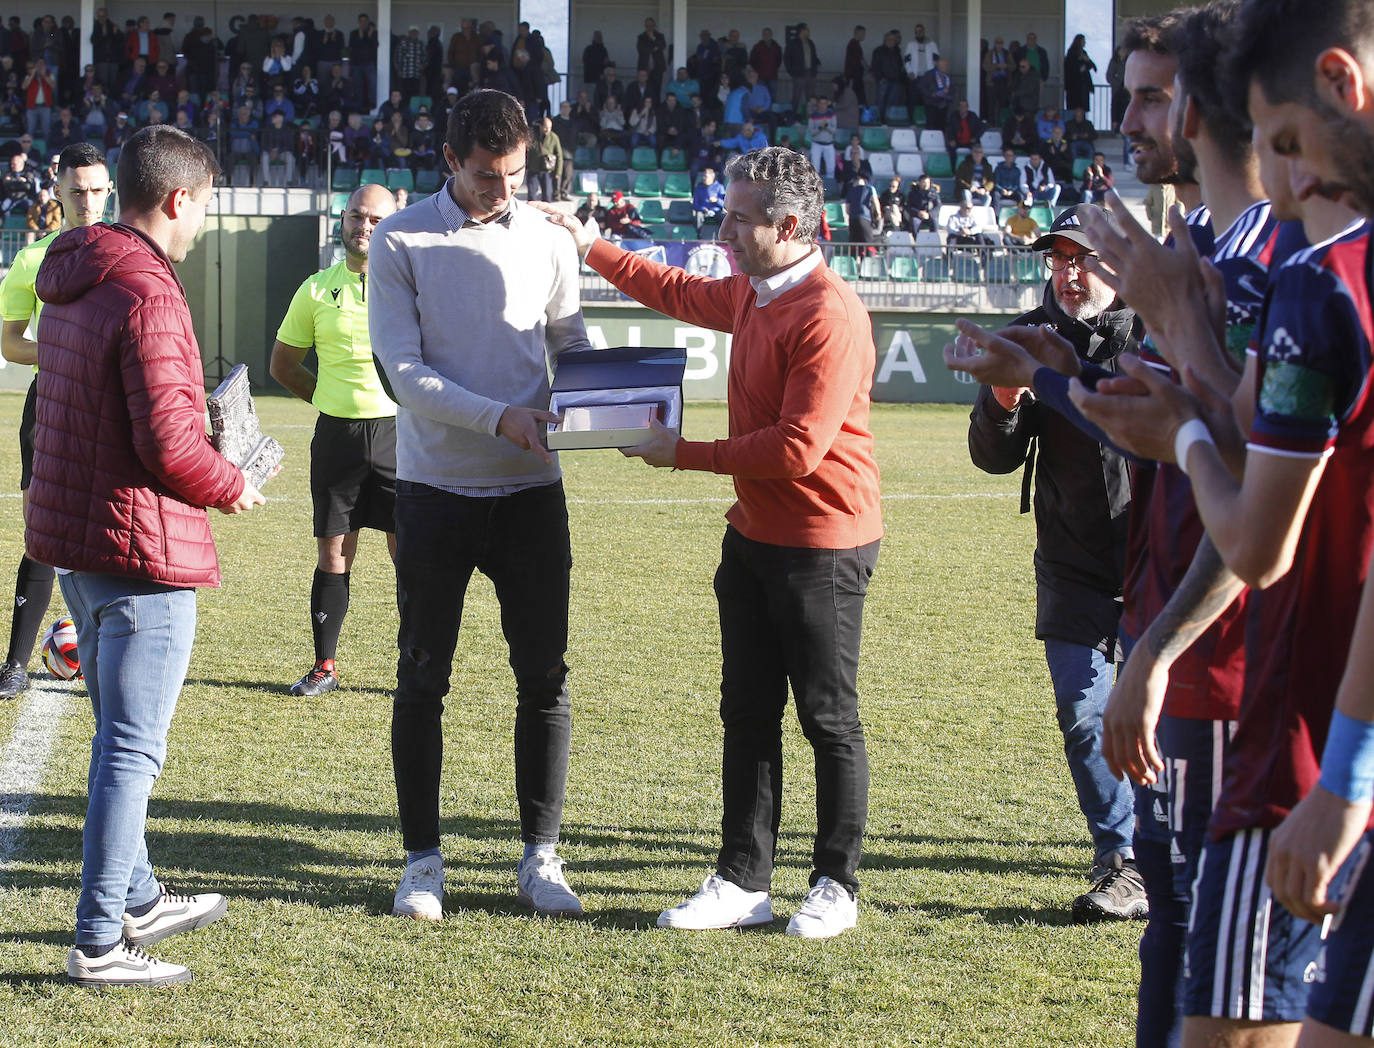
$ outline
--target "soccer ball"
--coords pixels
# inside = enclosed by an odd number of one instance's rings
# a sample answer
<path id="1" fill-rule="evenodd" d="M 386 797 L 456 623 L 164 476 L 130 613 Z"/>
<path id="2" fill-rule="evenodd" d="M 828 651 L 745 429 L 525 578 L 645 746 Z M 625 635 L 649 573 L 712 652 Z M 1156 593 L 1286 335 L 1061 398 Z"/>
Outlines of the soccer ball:
<path id="1" fill-rule="evenodd" d="M 67 617 L 50 625 L 44 635 L 42 643 L 42 657 L 45 665 L 52 674 L 60 679 L 67 680 L 81 676 L 80 664 L 77 647 L 77 635 L 73 620 Z"/>

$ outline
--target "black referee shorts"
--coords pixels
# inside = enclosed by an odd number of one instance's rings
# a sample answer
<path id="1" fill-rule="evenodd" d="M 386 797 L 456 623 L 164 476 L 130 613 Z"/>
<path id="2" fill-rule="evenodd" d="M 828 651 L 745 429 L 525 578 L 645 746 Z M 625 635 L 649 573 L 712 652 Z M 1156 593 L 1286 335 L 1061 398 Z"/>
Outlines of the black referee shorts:
<path id="1" fill-rule="evenodd" d="M 19 439 L 21 462 L 21 478 L 20 487 L 21 491 L 27 490 L 32 480 L 34 452 L 34 434 L 36 426 L 36 375 L 28 390 L 22 412 Z"/>
<path id="2" fill-rule="evenodd" d="M 351 420 L 320 414 L 311 445 L 311 483 L 314 536 L 333 537 L 368 528 L 390 533 L 395 531 L 396 434 L 394 418 Z"/>

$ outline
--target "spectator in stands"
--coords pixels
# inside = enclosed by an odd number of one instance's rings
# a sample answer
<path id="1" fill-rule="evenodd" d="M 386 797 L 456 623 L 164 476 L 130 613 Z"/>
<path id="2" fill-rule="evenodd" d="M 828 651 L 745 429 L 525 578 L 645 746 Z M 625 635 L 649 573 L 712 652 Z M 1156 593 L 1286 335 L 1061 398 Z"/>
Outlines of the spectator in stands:
<path id="1" fill-rule="evenodd" d="M 186 82 L 189 90 L 202 97 L 215 88 L 217 77 L 218 42 L 212 29 L 206 25 L 204 16 L 196 15 L 191 28 L 181 42 L 186 64 Z"/>
<path id="2" fill-rule="evenodd" d="M 40 189 L 36 175 L 28 166 L 26 154 L 16 153 L 9 157 L 9 166 L 0 182 L 0 211 L 7 215 L 14 212 L 25 215 L 31 205 L 36 202 Z"/>
<path id="3" fill-rule="evenodd" d="M 624 147 L 626 143 L 626 128 L 624 114 L 615 95 L 609 94 L 606 98 L 599 115 L 599 143 L 603 146 L 612 145 Z"/>
<path id="4" fill-rule="evenodd" d="M 955 189 L 960 199 L 974 206 L 984 206 L 990 204 L 993 198 L 994 182 L 992 164 L 986 159 L 982 144 L 974 144 L 970 155 L 964 158 L 955 172 Z"/>
<path id="5" fill-rule="evenodd" d="M 174 99 L 177 93 L 176 80 L 170 63 L 167 58 L 163 57 L 158 59 L 155 63 L 151 63 L 144 82 L 144 91 L 148 93 L 155 91 L 159 92 L 160 97 L 165 100 Z"/>
<path id="6" fill-rule="evenodd" d="M 475 20 L 471 18 L 462 18 L 460 29 L 451 36 L 445 54 L 445 64 L 451 69 L 455 86 L 462 92 L 471 84 L 473 66 L 478 63 L 480 56 L 480 39 L 477 34 Z"/>
<path id="7" fill-rule="evenodd" d="M 158 37 L 151 30 L 149 17 L 138 17 L 135 30 L 126 34 L 125 43 L 125 57 L 128 64 L 139 58 L 143 58 L 146 64 L 156 63 L 160 49 Z"/>
<path id="8" fill-rule="evenodd" d="M 105 7 L 95 9 L 93 26 L 90 38 L 92 45 L 92 57 L 97 78 L 109 91 L 116 87 L 120 63 L 124 60 L 124 37 L 116 23 L 108 17 L 108 13 Z"/>
<path id="9" fill-rule="evenodd" d="M 239 72 L 230 85 L 230 99 L 236 106 L 247 96 L 249 89 L 256 86 L 257 74 L 250 63 L 242 62 L 239 66 Z"/>
<path id="10" fill-rule="evenodd" d="M 676 98 L 680 107 L 684 109 L 690 108 L 692 94 L 700 94 L 700 84 L 689 75 L 685 66 L 677 68 L 676 77 L 667 85 L 665 97 L 671 96 Z"/>
<path id="11" fill-rule="evenodd" d="M 1027 59 L 1021 58 L 1011 79 L 1011 94 L 1010 99 L 1013 109 L 1029 114 L 1035 114 L 1040 108 L 1041 82 L 1039 74 L 1033 69 Z"/>
<path id="12" fill-rule="evenodd" d="M 117 107 L 113 101 L 107 97 L 103 83 L 97 82 L 88 91 L 81 107 L 81 120 L 83 133 L 87 136 L 104 135 L 107 128 L 113 124 Z"/>
<path id="13" fill-rule="evenodd" d="M 748 53 L 741 40 L 738 29 L 730 29 L 726 38 L 721 41 L 722 51 L 723 69 L 731 76 L 732 82 L 742 82 L 745 67 L 748 63 Z"/>
<path id="14" fill-rule="evenodd" d="M 717 123 L 713 120 L 707 119 L 702 126 L 693 146 L 689 151 L 692 159 L 689 165 L 689 174 L 694 184 L 702 171 L 708 167 L 718 170 L 724 166 L 724 151 L 720 142 L 716 139 Z"/>
<path id="15" fill-rule="evenodd" d="M 605 68 L 611 63 L 608 52 L 604 44 L 602 31 L 597 30 L 592 33 L 592 42 L 582 51 L 583 81 L 586 90 L 594 90 L 601 84 Z"/>
<path id="16" fill-rule="evenodd" d="M 20 85 L 24 92 L 26 109 L 25 124 L 28 132 L 36 137 L 46 138 L 50 127 L 52 108 L 56 100 L 56 83 L 44 59 L 40 57 L 34 59 L 32 68 L 25 76 Z"/>
<path id="17" fill-rule="evenodd" d="M 837 76 L 832 82 L 834 96 L 831 105 L 839 127 L 856 127 L 862 122 L 859 100 L 843 76 Z"/>
<path id="18" fill-rule="evenodd" d="M 287 53 L 284 39 L 280 37 L 273 37 L 269 46 L 269 53 L 261 60 L 262 81 L 268 88 L 285 83 L 293 67 L 291 55 Z"/>
<path id="19" fill-rule="evenodd" d="M 689 141 L 688 129 L 690 123 L 688 112 L 679 105 L 676 94 L 668 94 L 657 114 L 659 143 L 663 150 L 679 150 L 686 151 Z"/>
<path id="20" fill-rule="evenodd" d="M 957 211 L 950 216 L 947 225 L 947 242 L 959 246 L 993 246 L 995 242 L 992 236 L 983 231 L 982 221 L 969 202 L 961 201 Z"/>
<path id="21" fill-rule="evenodd" d="M 663 79 L 667 70 L 666 57 L 667 43 L 665 35 L 657 30 L 655 18 L 646 17 L 644 21 L 644 30 L 638 37 L 636 42 L 637 60 L 637 70 L 647 72 L 650 93 L 656 102 L 661 92 Z"/>
<path id="22" fill-rule="evenodd" d="M 413 150 L 411 144 L 411 130 L 402 113 L 394 111 L 386 125 L 386 149 L 390 159 L 390 164 L 400 168 L 409 168 Z"/>
<path id="23" fill-rule="evenodd" d="M 636 79 L 625 88 L 621 100 L 622 108 L 628 115 L 641 108 L 643 101 L 647 98 L 657 103 L 657 98 L 650 89 L 648 70 L 636 70 Z"/>
<path id="24" fill-rule="evenodd" d="M 1037 117 L 1036 125 L 1038 139 L 1043 143 L 1050 140 L 1052 131 L 1057 128 L 1062 134 L 1066 129 L 1063 120 L 1057 107 L 1048 105 Z"/>
<path id="25" fill-rule="evenodd" d="M 1065 137 L 1075 158 L 1090 157 L 1095 150 L 1096 131 L 1091 121 L 1086 118 L 1085 109 L 1075 108 L 1070 119 L 1065 122 Z"/>
<path id="26" fill-rule="evenodd" d="M 388 98 L 377 108 L 376 115 L 388 123 L 393 113 L 400 113 L 404 119 L 408 114 L 408 108 L 400 90 L 395 88 L 390 93 Z"/>
<path id="27" fill-rule="evenodd" d="M 18 75 L 11 72 L 5 75 L 3 97 L 0 101 L 0 122 L 3 126 L 3 134 L 15 134 L 23 127 L 25 108 L 24 98 L 19 88 Z"/>
<path id="28" fill-rule="evenodd" d="M 931 178 L 928 174 L 922 173 L 909 189 L 905 205 L 905 211 L 910 231 L 914 236 L 922 231 L 938 232 L 937 217 L 942 203 L 940 187 Z"/>
<path id="29" fill-rule="evenodd" d="M 927 84 L 930 79 L 929 74 L 936 70 L 940 52 L 939 45 L 926 35 L 925 25 L 919 23 L 914 26 L 914 35 L 903 50 L 903 66 L 906 79 L 907 105 L 914 110 L 917 105 L 926 105 Z M 928 125 L 943 129 L 943 120 L 940 124 Z"/>
<path id="30" fill-rule="evenodd" d="M 332 166 L 337 167 L 347 166 L 348 160 L 347 150 L 344 141 L 345 123 L 341 110 L 334 109 L 329 111 L 320 132 L 324 147 L 329 155 Z"/>
<path id="31" fill-rule="evenodd" d="M 571 187 L 571 176 L 567 171 L 576 149 L 580 144 L 572 104 L 569 100 L 565 99 L 560 102 L 558 115 L 552 118 L 553 132 L 558 135 L 565 158 L 565 181 Z M 560 200 L 564 194 L 560 191 Z"/>
<path id="32" fill-rule="evenodd" d="M 1025 43 L 1017 56 L 1018 60 L 1025 60 L 1038 77 L 1041 83 L 1047 80 L 1050 75 L 1049 57 L 1047 51 L 1038 44 L 1037 33 L 1028 31 Z"/>
<path id="33" fill-rule="evenodd" d="M 1039 146 L 1039 141 L 1034 114 L 1017 106 L 1003 126 L 1002 133 L 1004 145 L 1010 145 L 1019 153 L 1028 153 Z"/>
<path id="34" fill-rule="evenodd" d="M 1026 183 L 1033 199 L 1043 201 L 1052 207 L 1057 203 L 1062 187 L 1057 183 L 1053 171 L 1043 159 L 1041 150 L 1038 146 L 1030 153 L 1030 161 L 1025 170 Z"/>
<path id="35" fill-rule="evenodd" d="M 820 68 L 820 62 L 807 22 L 798 22 L 794 37 L 788 41 L 784 53 L 784 65 L 792 80 L 792 91 L 791 108 L 795 114 L 805 113 L 806 100 L 816 94 L 816 82 Z"/>
<path id="36" fill-rule="evenodd" d="M 922 101 L 926 111 L 926 128 L 944 131 L 948 122 L 948 116 L 953 100 L 953 81 L 948 71 L 948 59 L 942 56 L 936 59 L 935 68 L 929 71 L 919 83 Z"/>
<path id="37" fill-rule="evenodd" d="M 847 150 L 844 160 L 838 164 L 836 178 L 841 184 L 842 193 L 847 194 L 850 185 L 854 178 L 862 176 L 866 180 L 871 181 L 873 176 L 870 161 L 866 158 L 856 135 L 851 137 L 851 142 Z"/>
<path id="38" fill-rule="evenodd" d="M 367 144 L 368 156 L 368 166 L 385 168 L 392 167 L 395 161 L 391 153 L 391 141 L 388 129 L 388 122 L 379 117 L 372 120 Z"/>
<path id="39" fill-rule="evenodd" d="M 153 89 L 139 108 L 139 114 L 142 123 L 149 124 L 166 123 L 170 122 L 171 108 L 163 98 L 158 90 Z"/>
<path id="40" fill-rule="evenodd" d="M 444 74 L 445 50 L 440 41 L 441 29 L 436 25 L 431 25 L 427 31 L 425 44 L 426 50 L 424 89 L 422 93 L 434 97 L 443 93 L 445 85 Z M 538 39 L 538 33 L 533 34 Z M 540 43 L 542 53 L 542 39 Z"/>
<path id="41" fill-rule="evenodd" d="M 9 53 L 12 57 L 14 65 L 16 71 L 26 70 L 30 55 L 29 36 L 23 30 L 20 18 L 16 16 L 11 16 L 8 23 L 9 29 Z"/>
<path id="42" fill-rule="evenodd" d="M 722 66 L 720 48 L 708 29 L 702 29 L 699 33 L 699 42 L 694 53 L 688 60 L 688 69 L 701 85 L 704 92 L 714 92 L 714 86 L 719 82 Z M 706 100 L 705 93 L 702 100 Z"/>
<path id="43" fill-rule="evenodd" d="M 317 68 L 328 68 L 343 61 L 344 50 L 346 41 L 342 32 L 337 27 L 335 17 L 331 13 L 324 16 L 321 30 L 313 44 L 314 64 Z"/>
<path id="44" fill-rule="evenodd" d="M 48 164 L 38 174 L 39 187 L 49 190 L 55 197 L 57 192 L 56 187 L 58 175 L 57 169 L 60 161 L 60 154 L 52 154 L 49 158 Z"/>
<path id="45" fill-rule="evenodd" d="M 531 126 L 526 152 L 526 187 L 528 199 L 552 202 L 556 199 L 563 158 L 561 144 L 553 130 L 552 119 L 543 116 L 538 124 Z"/>
<path id="46" fill-rule="evenodd" d="M 715 168 L 707 167 L 701 171 L 701 178 L 694 187 L 692 196 L 695 228 L 699 235 L 705 222 L 718 220 L 724 213 L 725 187 L 717 182 Z"/>
<path id="47" fill-rule="evenodd" d="M 944 130 L 946 146 L 952 166 L 960 149 L 971 150 L 980 140 L 986 126 L 979 116 L 971 111 L 967 99 L 960 99 Z"/>
<path id="48" fill-rule="evenodd" d="M 251 167 L 255 166 L 261 152 L 259 137 L 260 126 L 254 115 L 250 106 L 243 104 L 238 107 L 234 121 L 229 130 L 229 151 L 235 162 L 244 161 Z"/>
<path id="49" fill-rule="evenodd" d="M 411 164 L 412 168 L 417 171 L 435 169 L 440 155 L 437 129 L 427 107 L 421 106 L 416 116 L 414 124 L 410 130 Z M 559 152 L 561 168 L 561 142 Z"/>
<path id="50" fill-rule="evenodd" d="M 17 139 L 18 147 L 17 152 L 24 157 L 27 170 L 36 174 L 42 163 L 42 158 L 34 146 L 34 138 L 26 132 Z"/>
<path id="51" fill-rule="evenodd" d="M 541 66 L 535 62 L 530 52 L 525 48 L 515 48 L 512 53 L 511 71 L 517 81 L 519 89 L 516 95 L 523 103 L 530 118 L 535 119 L 544 115 L 548 110 L 547 86 L 545 82 Z"/>
<path id="52" fill-rule="evenodd" d="M 481 87 L 500 90 L 518 98 L 522 96 L 522 89 L 518 79 L 509 66 L 507 66 L 499 49 L 492 46 L 487 53 L 484 60 L 481 81 Z"/>
<path id="53" fill-rule="evenodd" d="M 355 107 L 352 82 L 343 76 L 343 68 L 341 63 L 332 63 L 329 78 L 320 91 L 320 107 L 326 111 L 338 110 L 342 114 L 352 111 Z"/>
<path id="54" fill-rule="evenodd" d="M 287 96 L 286 87 L 283 83 L 278 82 L 272 86 L 270 96 L 264 103 L 264 117 L 269 119 L 274 112 L 281 112 L 284 116 L 285 120 L 293 123 L 297 114 L 293 101 Z"/>
<path id="55" fill-rule="evenodd" d="M 1072 152 L 1061 128 L 1054 127 L 1050 139 L 1042 144 L 1042 154 L 1061 186 L 1072 186 L 1074 181 L 1074 158 Z"/>
<path id="56" fill-rule="evenodd" d="M 888 187 L 881 195 L 879 200 L 884 229 L 890 231 L 899 231 L 905 228 L 906 224 L 904 201 L 901 191 L 901 177 L 894 176 L 890 179 Z"/>
<path id="57" fill-rule="evenodd" d="M 830 101 L 823 96 L 815 99 L 816 109 L 808 119 L 808 132 L 811 142 L 810 158 L 813 166 L 822 177 L 834 177 L 836 172 L 836 157 L 835 138 L 838 125 L 836 115 L 830 111 Z"/>
<path id="58" fill-rule="evenodd" d="M 603 70 L 602 78 L 596 85 L 593 98 L 593 102 L 598 112 L 604 109 L 606 100 L 612 97 L 616 100 L 618 104 L 622 104 L 624 96 L 624 86 L 618 79 L 615 65 L 609 62 Z"/>
<path id="59" fill-rule="evenodd" d="M 877 101 L 881 119 L 886 119 L 889 107 L 896 105 L 905 105 L 907 100 L 907 82 L 901 50 L 898 46 L 899 34 L 894 30 L 890 30 L 884 35 L 882 44 L 872 52 L 871 69 L 876 85 Z"/>
<path id="60" fill-rule="evenodd" d="M 863 172 L 858 172 L 850 179 L 844 195 L 850 242 L 866 244 L 875 242 L 881 233 L 883 220 L 879 197 Z"/>
<path id="61" fill-rule="evenodd" d="M 1092 162 L 1084 174 L 1081 189 L 1083 202 L 1102 204 L 1105 198 L 1105 193 L 1114 187 L 1114 180 L 1112 169 L 1105 163 L 1105 154 L 1097 152 L 1092 155 Z"/>
<path id="62" fill-rule="evenodd" d="M 240 106 L 246 106 L 250 109 L 253 119 L 261 123 L 264 118 L 263 103 L 259 95 L 258 86 L 254 83 L 248 83 L 245 88 L 244 97 L 238 101 Z"/>
<path id="63" fill-rule="evenodd" d="M 594 147 L 599 136 L 600 127 L 599 114 L 586 90 L 579 92 L 577 103 L 573 111 L 572 119 L 578 135 L 580 144 Z"/>
<path id="64" fill-rule="evenodd" d="M 361 114 L 355 111 L 347 115 L 343 136 L 348 162 L 353 168 L 361 168 L 365 166 L 371 155 L 370 131 L 363 123 Z"/>
<path id="65" fill-rule="evenodd" d="M 295 181 L 295 154 L 296 137 L 294 127 L 287 126 L 285 113 L 279 109 L 269 114 L 269 124 L 260 131 L 260 185 L 266 186 L 271 184 L 270 172 L 272 163 L 278 162 L 284 165 L 284 184 L 289 185 Z"/>
<path id="66" fill-rule="evenodd" d="M 996 205 L 1015 204 L 1025 201 L 1029 206 L 1030 198 L 1021 167 L 1017 164 L 1015 150 L 1010 146 L 1006 146 L 1003 151 L 1003 160 L 993 169 L 993 200 Z"/>
<path id="67" fill-rule="evenodd" d="M 117 163 L 119 154 L 123 146 L 133 134 L 134 129 L 130 126 L 127 113 L 123 111 L 118 111 L 115 116 L 115 120 L 106 130 L 104 138 L 107 166 L 114 167 Z"/>
<path id="68" fill-rule="evenodd" d="M 296 69 L 298 74 L 292 82 L 289 96 L 297 118 L 315 115 L 320 111 L 320 87 L 309 64 L 297 64 Z"/>
<path id="69" fill-rule="evenodd" d="M 842 82 L 852 92 L 859 106 L 867 106 L 866 96 L 865 75 L 868 67 L 863 47 L 863 43 L 866 36 L 866 28 L 862 25 L 856 25 L 851 38 L 846 47 L 843 75 L 836 80 L 837 87 Z"/>
<path id="70" fill-rule="evenodd" d="M 1089 108 L 1092 91 L 1092 73 L 1098 68 L 1086 52 L 1086 40 L 1084 34 L 1078 33 L 1073 39 L 1064 59 L 1063 77 L 1066 99 L 1066 107 L 1071 110 Z"/>
<path id="71" fill-rule="evenodd" d="M 736 135 L 722 140 L 719 144 L 726 149 L 735 149 L 742 153 L 746 153 L 754 150 L 766 148 L 768 144 L 767 136 L 760 130 L 756 128 L 752 121 L 746 120 Z"/>
<path id="72" fill-rule="evenodd" d="M 424 71 L 426 56 L 425 42 L 421 39 L 418 25 L 411 24 L 405 35 L 397 44 L 393 53 L 393 73 L 399 83 L 403 98 L 408 101 L 411 96 L 420 93 L 420 84 Z"/>
<path id="73" fill-rule="evenodd" d="M 776 123 L 774 114 L 772 110 L 773 98 L 769 90 L 762 82 L 759 73 L 751 66 L 746 66 L 744 70 L 746 96 L 743 101 L 744 115 L 757 126 L 772 129 Z"/>
<path id="74" fill-rule="evenodd" d="M 1011 95 L 1011 78 L 1014 67 L 1009 49 L 1005 46 L 1003 37 L 999 35 L 985 54 L 982 63 L 988 86 L 988 95 L 984 101 L 983 112 L 995 120 L 1002 110 L 1008 106 Z"/>
<path id="75" fill-rule="evenodd" d="M 638 210 L 622 192 L 617 191 L 612 194 L 612 206 L 606 211 L 604 227 L 611 237 L 624 238 L 651 239 L 652 234 L 642 223 Z"/>
<path id="76" fill-rule="evenodd" d="M 1029 202 L 1023 199 L 1017 201 L 1016 212 L 1009 216 L 1003 227 L 1003 241 L 1005 245 L 1018 248 L 1029 248 L 1040 235 L 1041 231 L 1035 219 L 1030 215 Z"/>
<path id="77" fill-rule="evenodd" d="M 749 52 L 748 63 L 757 73 L 760 81 L 769 93 L 771 99 L 777 99 L 777 84 L 783 58 L 782 49 L 775 39 L 771 28 L 766 26 L 761 31 L 761 37 Z"/>
<path id="78" fill-rule="evenodd" d="M 196 106 L 191 99 L 189 90 L 182 89 L 176 92 L 175 99 L 172 107 L 174 123 L 177 112 L 184 110 L 193 126 L 199 114 Z"/>
<path id="79" fill-rule="evenodd" d="M 639 108 L 631 113 L 628 119 L 629 145 L 631 149 L 643 145 L 656 149 L 658 144 L 658 120 L 656 107 L 652 98 L 645 96 L 642 100 Z"/>
<path id="80" fill-rule="evenodd" d="M 1111 90 L 1111 127 L 1113 132 L 1119 132 L 1125 112 L 1130 102 L 1130 94 L 1126 89 L 1124 83 L 1124 69 L 1128 53 L 1123 43 L 1117 46 L 1110 61 L 1105 75 Z"/>
<path id="81" fill-rule="evenodd" d="M 62 106 L 58 111 L 57 119 L 50 127 L 46 137 L 48 150 L 58 152 L 70 145 L 83 141 L 85 136 L 81 126 L 77 123 L 69 106 Z"/>
<path id="82" fill-rule="evenodd" d="M 350 33 L 348 50 L 351 76 L 355 85 L 355 96 L 363 109 L 368 110 L 377 103 L 377 60 L 378 38 L 376 28 L 366 14 L 359 14 L 358 27 Z"/>
<path id="83" fill-rule="evenodd" d="M 584 224 L 595 223 L 597 230 L 603 234 L 606 226 L 607 209 L 601 202 L 598 193 L 594 191 L 589 194 L 575 212 L 575 217 Z"/>

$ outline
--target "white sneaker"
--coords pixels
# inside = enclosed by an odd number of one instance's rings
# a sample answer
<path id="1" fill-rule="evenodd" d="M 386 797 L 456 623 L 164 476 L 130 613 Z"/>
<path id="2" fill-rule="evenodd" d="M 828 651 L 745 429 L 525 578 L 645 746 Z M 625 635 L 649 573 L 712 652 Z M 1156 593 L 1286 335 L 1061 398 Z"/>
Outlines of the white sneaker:
<path id="1" fill-rule="evenodd" d="M 416 920 L 441 921 L 444 877 L 442 859 L 437 856 L 430 856 L 408 863 L 394 898 L 392 916 L 407 917 Z"/>
<path id="2" fill-rule="evenodd" d="M 570 888 L 563 873 L 564 860 L 554 854 L 537 854 L 519 864 L 517 875 L 519 901 L 545 916 L 568 917 L 579 917 L 584 914 L 580 901 Z"/>
<path id="3" fill-rule="evenodd" d="M 707 877 L 697 894 L 676 906 L 662 912 L 657 921 L 658 927 L 694 930 L 721 929 L 765 924 L 774 920 L 768 892 L 746 890 L 716 874 Z"/>
<path id="4" fill-rule="evenodd" d="M 857 901 L 844 886 L 824 875 L 808 893 L 799 911 L 791 918 L 786 929 L 788 935 L 811 939 L 830 938 L 857 925 Z"/>
<path id="5" fill-rule="evenodd" d="M 160 961 L 150 956 L 139 947 L 126 942 L 122 942 L 112 950 L 100 957 L 88 957 L 79 946 L 68 950 L 67 970 L 68 978 L 80 986 L 160 986 L 191 981 L 193 975 L 187 967 Z"/>
<path id="6" fill-rule="evenodd" d="M 161 896 L 150 911 L 137 918 L 127 913 L 123 914 L 124 939 L 134 946 L 148 946 L 173 935 L 206 927 L 224 915 L 227 909 L 227 900 L 219 893 L 185 895 L 164 884 Z"/>

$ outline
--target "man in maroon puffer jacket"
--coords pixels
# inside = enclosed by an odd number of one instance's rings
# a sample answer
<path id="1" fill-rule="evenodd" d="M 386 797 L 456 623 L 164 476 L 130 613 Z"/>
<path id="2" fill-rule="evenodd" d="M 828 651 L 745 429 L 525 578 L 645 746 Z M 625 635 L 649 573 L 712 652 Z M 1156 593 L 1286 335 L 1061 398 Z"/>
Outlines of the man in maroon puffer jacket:
<path id="1" fill-rule="evenodd" d="M 68 976 L 82 985 L 159 985 L 190 980 L 189 969 L 150 958 L 141 947 L 219 919 L 228 905 L 220 894 L 185 896 L 159 883 L 148 861 L 144 832 L 148 795 L 165 759 L 167 732 L 189 661 L 196 623 L 196 587 L 219 585 L 220 574 L 205 507 L 237 514 L 265 501 L 237 468 L 213 449 L 205 431 L 202 365 L 185 296 L 171 263 L 182 261 L 202 226 L 218 166 L 205 145 L 167 125 L 153 125 L 134 134 L 121 153 L 117 173 L 121 222 L 72 230 L 54 241 L 34 284 L 45 306 L 38 332 L 38 378 L 34 471 L 26 532 L 28 555 L 59 570 L 63 595 L 76 623 L 80 658 L 95 717 L 75 945 L 68 955 Z"/>

